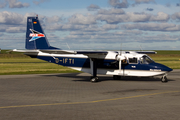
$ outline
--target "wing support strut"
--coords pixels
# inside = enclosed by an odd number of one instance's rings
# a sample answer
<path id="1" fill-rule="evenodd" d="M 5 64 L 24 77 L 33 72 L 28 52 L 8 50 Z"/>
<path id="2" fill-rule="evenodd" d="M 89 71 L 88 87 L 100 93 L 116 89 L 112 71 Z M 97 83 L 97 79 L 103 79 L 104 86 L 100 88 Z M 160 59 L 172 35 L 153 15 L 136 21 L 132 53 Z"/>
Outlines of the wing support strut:
<path id="1" fill-rule="evenodd" d="M 92 77 L 91 78 L 91 82 L 97 82 L 98 81 L 97 72 L 97 59 L 91 58 L 90 59 L 90 68 Z"/>

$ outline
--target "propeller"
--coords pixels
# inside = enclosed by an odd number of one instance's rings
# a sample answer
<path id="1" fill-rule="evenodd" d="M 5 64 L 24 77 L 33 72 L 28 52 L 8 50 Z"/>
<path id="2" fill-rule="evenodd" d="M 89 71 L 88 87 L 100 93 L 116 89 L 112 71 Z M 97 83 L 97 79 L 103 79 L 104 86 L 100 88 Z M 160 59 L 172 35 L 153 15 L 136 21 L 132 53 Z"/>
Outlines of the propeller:
<path id="1" fill-rule="evenodd" d="M 121 74 L 121 58 L 120 56 L 119 63 L 119 74 Z"/>
<path id="2" fill-rule="evenodd" d="M 121 61 L 125 59 L 126 59 L 123 55 L 122 57 L 122 53 L 118 53 L 120 54 L 116 56 L 116 60 L 120 61 L 119 62 L 119 74 L 121 74 Z"/>

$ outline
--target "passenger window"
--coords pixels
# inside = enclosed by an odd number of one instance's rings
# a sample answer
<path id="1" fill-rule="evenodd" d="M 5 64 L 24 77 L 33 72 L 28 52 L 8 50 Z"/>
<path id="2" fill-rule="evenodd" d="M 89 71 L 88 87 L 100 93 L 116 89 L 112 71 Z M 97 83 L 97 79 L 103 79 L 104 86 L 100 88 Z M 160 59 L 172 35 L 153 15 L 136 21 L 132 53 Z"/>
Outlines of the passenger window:
<path id="1" fill-rule="evenodd" d="M 135 58 L 129 58 L 129 63 L 132 64 L 137 64 L 138 62 L 137 58 L 133 57 Z"/>

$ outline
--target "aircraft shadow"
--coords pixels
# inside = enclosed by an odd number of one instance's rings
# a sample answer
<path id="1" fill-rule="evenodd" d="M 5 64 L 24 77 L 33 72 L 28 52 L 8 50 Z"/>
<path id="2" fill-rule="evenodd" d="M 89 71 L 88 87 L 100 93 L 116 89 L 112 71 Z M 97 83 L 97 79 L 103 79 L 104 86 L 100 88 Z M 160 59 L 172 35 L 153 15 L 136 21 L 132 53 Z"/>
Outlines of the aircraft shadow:
<path id="1" fill-rule="evenodd" d="M 126 78 L 126 76 L 122 76 L 120 80 L 114 80 L 113 77 L 114 76 L 98 76 L 99 80 L 99 82 L 109 81 L 142 81 L 155 82 L 159 82 L 161 81 L 160 77 L 131 77 L 127 76 Z M 60 77 L 75 78 L 71 81 L 78 82 L 76 81 L 83 82 L 90 82 L 90 79 L 91 75 L 87 76 L 89 75 L 79 75 L 83 73 L 65 73 L 63 74 L 59 74 L 45 75 L 46 76 L 53 76 Z M 176 80 L 170 79 L 167 80 L 170 81 L 174 81 Z"/>

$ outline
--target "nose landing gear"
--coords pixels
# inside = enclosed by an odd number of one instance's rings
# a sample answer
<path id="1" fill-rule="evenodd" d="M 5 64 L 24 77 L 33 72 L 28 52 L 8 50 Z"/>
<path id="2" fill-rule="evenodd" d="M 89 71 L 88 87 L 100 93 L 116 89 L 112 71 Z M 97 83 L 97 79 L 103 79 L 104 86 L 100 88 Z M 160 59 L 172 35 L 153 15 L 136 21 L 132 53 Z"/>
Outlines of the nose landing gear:
<path id="1" fill-rule="evenodd" d="M 169 81 L 168 80 L 166 76 L 168 75 L 166 74 L 162 76 L 161 81 L 161 82 L 165 83 Z"/>

